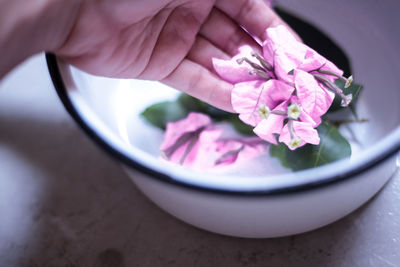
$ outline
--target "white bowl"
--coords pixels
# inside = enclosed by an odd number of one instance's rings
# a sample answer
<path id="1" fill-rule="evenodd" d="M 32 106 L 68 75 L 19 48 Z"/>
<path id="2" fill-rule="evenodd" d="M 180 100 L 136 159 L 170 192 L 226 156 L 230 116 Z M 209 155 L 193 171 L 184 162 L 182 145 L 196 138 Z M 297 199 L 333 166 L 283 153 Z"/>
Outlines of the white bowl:
<path id="1" fill-rule="evenodd" d="M 162 132 L 143 121 L 139 114 L 148 104 L 175 97 L 177 92 L 159 83 L 147 81 L 110 79 L 92 76 L 74 68 L 58 59 L 53 55 L 47 54 L 48 67 L 55 87 L 66 108 L 79 125 L 96 143 L 121 162 L 131 178 L 149 198 L 166 211 L 186 222 L 206 230 L 232 236 L 261 238 L 291 235 L 311 230 L 335 221 L 356 209 L 378 192 L 400 165 L 398 153 L 400 149 L 400 81 L 399 77 L 400 69 L 400 24 L 397 15 L 400 5 L 399 1 L 385 1 L 384 5 L 377 1 L 279 1 L 280 5 L 309 20 L 335 39 L 350 57 L 356 81 L 364 84 L 365 88 L 357 107 L 360 114 L 370 119 L 369 123 L 353 126 L 342 131 L 351 139 L 354 153 L 351 158 L 316 168 L 293 173 L 283 169 L 276 160 L 260 166 L 260 161 L 251 162 L 252 166 L 239 166 L 224 173 L 199 173 L 171 165 L 160 160 L 158 150 L 162 137 Z"/>

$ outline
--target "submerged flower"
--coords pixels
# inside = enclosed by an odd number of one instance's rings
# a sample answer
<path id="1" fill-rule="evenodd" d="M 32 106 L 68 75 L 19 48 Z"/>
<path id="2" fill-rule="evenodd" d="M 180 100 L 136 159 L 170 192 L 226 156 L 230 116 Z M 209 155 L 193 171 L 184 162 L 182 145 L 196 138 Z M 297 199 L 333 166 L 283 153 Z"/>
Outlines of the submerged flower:
<path id="1" fill-rule="evenodd" d="M 184 165 L 192 165 L 196 159 L 199 148 L 207 150 L 212 143 L 221 135 L 221 131 L 213 128 L 211 119 L 206 115 L 199 113 L 192 112 L 184 119 L 175 122 L 171 122 L 167 124 L 164 140 L 160 148 L 165 158 L 170 161 Z"/>
<path id="2" fill-rule="evenodd" d="M 229 165 L 242 160 L 248 160 L 256 157 L 266 152 L 266 148 L 267 148 L 264 141 L 257 137 L 250 137 L 246 138 L 234 139 L 221 140 L 217 141 L 217 146 L 216 153 L 217 151 L 217 156 L 214 161 L 214 166 Z"/>
<path id="3" fill-rule="evenodd" d="M 185 118 L 176 122 L 172 122 L 167 124 L 164 140 L 160 148 L 163 153 L 164 158 L 169 161 L 175 163 L 198 170 L 206 170 L 217 166 L 228 165 L 232 164 L 240 160 L 246 160 L 260 155 L 266 152 L 266 148 L 265 143 L 260 138 L 254 137 L 238 139 L 221 139 L 222 129 L 217 128 L 213 125 L 211 120 L 207 115 L 199 113 L 192 112 Z"/>

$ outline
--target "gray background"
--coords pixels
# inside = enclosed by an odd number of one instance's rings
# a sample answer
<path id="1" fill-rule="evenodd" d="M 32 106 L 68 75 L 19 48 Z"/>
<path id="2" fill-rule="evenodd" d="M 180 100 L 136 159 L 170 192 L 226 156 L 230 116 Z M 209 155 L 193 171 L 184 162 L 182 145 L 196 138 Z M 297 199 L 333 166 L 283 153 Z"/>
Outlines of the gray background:
<path id="1" fill-rule="evenodd" d="M 155 206 L 141 194 L 115 161 L 106 155 L 85 136 L 68 115 L 58 99 L 48 76 L 43 54 L 29 60 L 0 82 L 0 267 L 21 266 L 37 267 L 58 266 L 219 266 L 400 266 L 400 173 L 396 174 L 382 192 L 364 206 L 349 216 L 331 225 L 309 233 L 285 238 L 252 240 L 221 236 L 202 231 L 178 221 Z"/>

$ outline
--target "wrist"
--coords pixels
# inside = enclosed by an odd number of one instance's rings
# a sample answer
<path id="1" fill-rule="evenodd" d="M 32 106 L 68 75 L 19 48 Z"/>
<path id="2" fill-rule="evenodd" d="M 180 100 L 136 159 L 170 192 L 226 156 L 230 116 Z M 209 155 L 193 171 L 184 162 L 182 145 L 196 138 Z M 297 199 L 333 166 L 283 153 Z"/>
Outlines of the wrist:
<path id="1" fill-rule="evenodd" d="M 43 51 L 52 51 L 57 49 L 64 42 L 72 28 L 78 14 L 82 0 L 33 0 L 29 1 L 21 0 L 15 0 L 11 1 L 4 1 L 0 2 L 0 51 L 1 55 L 0 66 L 0 78 L 6 73 L 22 61 L 30 56 Z"/>

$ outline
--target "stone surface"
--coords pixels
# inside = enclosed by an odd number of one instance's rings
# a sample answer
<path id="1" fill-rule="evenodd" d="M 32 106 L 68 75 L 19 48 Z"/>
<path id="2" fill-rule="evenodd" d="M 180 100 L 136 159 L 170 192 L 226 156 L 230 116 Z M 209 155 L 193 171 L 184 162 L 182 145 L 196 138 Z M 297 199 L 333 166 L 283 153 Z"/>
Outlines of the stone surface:
<path id="1" fill-rule="evenodd" d="M 396 174 L 383 191 L 366 205 L 347 217 L 333 224 L 313 232 L 285 238 L 252 240 L 220 236 L 196 229 L 177 220 L 159 209 L 140 193 L 114 160 L 109 157 L 81 132 L 66 112 L 58 99 L 48 76 L 43 55 L 39 55 L 29 60 L 0 82 L 0 266 L 58 267 L 189 266 L 400 266 L 400 173 Z"/>

